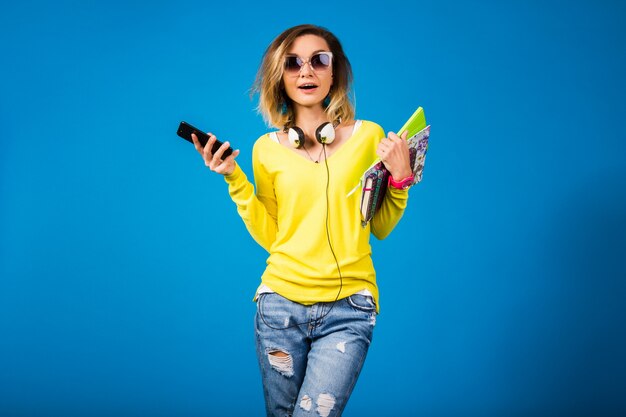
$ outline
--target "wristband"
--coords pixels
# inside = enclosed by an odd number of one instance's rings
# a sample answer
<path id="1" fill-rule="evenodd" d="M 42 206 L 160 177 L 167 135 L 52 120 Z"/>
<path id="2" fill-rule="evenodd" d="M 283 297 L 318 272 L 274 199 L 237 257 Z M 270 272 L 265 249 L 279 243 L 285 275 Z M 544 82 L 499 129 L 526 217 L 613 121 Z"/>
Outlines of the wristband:
<path id="1" fill-rule="evenodd" d="M 399 181 L 394 180 L 392 175 L 389 176 L 388 181 L 388 185 L 394 188 L 401 190 L 405 190 L 407 189 L 413 184 L 414 180 L 414 174 L 411 174 L 410 176 L 403 179 Z"/>

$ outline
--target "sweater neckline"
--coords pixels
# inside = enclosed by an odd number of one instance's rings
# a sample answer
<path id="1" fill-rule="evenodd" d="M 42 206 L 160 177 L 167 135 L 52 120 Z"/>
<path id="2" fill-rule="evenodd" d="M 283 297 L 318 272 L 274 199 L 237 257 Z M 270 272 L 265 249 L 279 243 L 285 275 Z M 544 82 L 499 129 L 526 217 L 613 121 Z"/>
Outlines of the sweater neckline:
<path id="1" fill-rule="evenodd" d="M 268 134 L 269 140 L 279 147 L 284 149 L 288 154 L 292 154 L 295 158 L 299 158 L 303 160 L 312 166 L 324 166 L 324 163 L 320 162 L 316 162 L 310 159 L 303 155 L 297 153 L 278 142 L 277 130 Z M 342 152 L 344 148 L 350 144 L 353 140 L 357 133 L 361 131 L 361 128 L 364 122 L 363 120 L 355 120 L 355 124 L 352 132 L 348 138 L 342 143 L 340 147 L 335 150 L 326 160 L 329 162 L 338 154 Z M 271 138 L 273 134 L 275 139 Z"/>

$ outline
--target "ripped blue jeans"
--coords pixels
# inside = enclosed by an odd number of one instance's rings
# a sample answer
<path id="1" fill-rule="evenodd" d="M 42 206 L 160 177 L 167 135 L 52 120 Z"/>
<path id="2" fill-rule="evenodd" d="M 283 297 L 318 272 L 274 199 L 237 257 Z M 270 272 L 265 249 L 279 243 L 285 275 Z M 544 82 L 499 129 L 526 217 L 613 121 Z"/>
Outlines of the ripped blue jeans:
<path id="1" fill-rule="evenodd" d="M 370 345 L 376 320 L 376 307 L 371 297 L 356 294 L 333 303 L 319 303 L 308 306 L 290 301 L 275 293 L 259 294 L 255 322 L 257 354 L 262 377 L 266 407 L 267 417 L 333 417 L 340 416 L 356 383 Z"/>

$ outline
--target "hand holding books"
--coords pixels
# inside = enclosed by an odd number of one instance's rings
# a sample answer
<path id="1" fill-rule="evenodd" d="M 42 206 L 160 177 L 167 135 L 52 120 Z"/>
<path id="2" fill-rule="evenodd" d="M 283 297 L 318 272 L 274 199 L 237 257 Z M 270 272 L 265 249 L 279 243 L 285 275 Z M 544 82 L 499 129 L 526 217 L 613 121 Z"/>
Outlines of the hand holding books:
<path id="1" fill-rule="evenodd" d="M 430 126 L 426 126 L 426 122 L 423 110 L 420 106 L 397 133 L 404 139 L 408 137 L 407 141 L 410 165 L 414 177 L 413 184 L 420 182 L 422 178 L 430 131 Z M 364 228 L 372 218 L 382 203 L 385 196 L 388 185 L 388 179 L 390 174 L 383 161 L 385 157 L 383 151 L 383 155 L 378 153 L 380 159 L 374 162 L 372 166 L 364 173 L 361 180 L 362 188 L 361 205 L 362 225 Z M 398 172 L 398 176 L 403 175 Z"/>
<path id="2" fill-rule="evenodd" d="M 377 150 L 377 154 L 392 177 L 396 179 L 401 179 L 410 176 L 412 172 L 409 162 L 409 148 L 406 140 L 408 132 L 406 130 L 401 137 L 390 131 L 389 136 L 382 139 Z"/>

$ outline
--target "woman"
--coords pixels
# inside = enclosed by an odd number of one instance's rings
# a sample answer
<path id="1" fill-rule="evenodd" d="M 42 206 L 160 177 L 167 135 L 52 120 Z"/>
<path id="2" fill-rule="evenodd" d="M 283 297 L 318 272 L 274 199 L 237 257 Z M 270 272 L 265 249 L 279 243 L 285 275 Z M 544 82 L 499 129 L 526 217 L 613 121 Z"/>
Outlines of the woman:
<path id="1" fill-rule="evenodd" d="M 256 192 L 235 160 L 240 150 L 222 160 L 223 153 L 229 146 L 228 141 L 212 155 L 211 150 L 216 138 L 212 135 L 203 149 L 194 135 L 196 148 L 212 171 L 224 175 L 231 196 L 252 237 L 270 253 L 257 293 L 256 340 L 268 416 L 340 416 L 358 377 L 370 344 L 378 310 L 378 293 L 369 242 L 370 232 L 380 239 L 388 235 L 402 216 L 409 195 L 404 184 L 411 182 L 408 147 L 405 140 L 392 133 L 386 138 L 382 129 L 373 122 L 355 120 L 353 107 L 348 97 L 352 79 L 351 66 L 338 39 L 326 29 L 310 25 L 301 25 L 286 30 L 272 42 L 265 53 L 255 84 L 259 97 L 259 109 L 268 123 L 281 130 L 260 136 L 253 148 L 253 167 Z M 393 179 L 383 204 L 370 223 L 362 227 L 360 215 L 360 194 L 356 192 L 361 176 L 378 156 L 385 163 Z"/>

